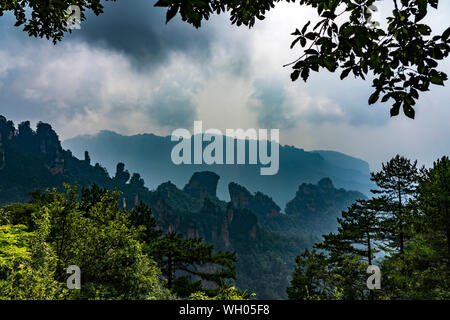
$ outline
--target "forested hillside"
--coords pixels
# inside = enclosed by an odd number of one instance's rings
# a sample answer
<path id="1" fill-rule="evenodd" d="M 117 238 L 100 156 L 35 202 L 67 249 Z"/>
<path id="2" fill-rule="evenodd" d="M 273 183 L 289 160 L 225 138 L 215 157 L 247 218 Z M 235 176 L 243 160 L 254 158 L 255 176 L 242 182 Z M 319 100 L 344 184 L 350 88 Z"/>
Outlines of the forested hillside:
<path id="1" fill-rule="evenodd" d="M 321 180 L 318 185 L 309 184 L 300 186 L 297 194 L 286 209 L 287 214 L 282 213 L 279 206 L 269 196 L 259 192 L 253 194 L 244 187 L 234 183 L 228 184 L 230 202 L 224 201 L 217 196 L 217 190 L 221 177 L 210 171 L 195 172 L 186 182 L 182 190 L 170 181 L 161 184 L 153 191 L 148 189 L 139 173 L 130 174 L 123 163 L 117 163 L 114 176 L 110 177 L 106 169 L 98 163 L 92 165 L 88 149 L 84 154 L 84 159 L 80 160 L 73 156 L 71 152 L 63 149 L 57 135 L 49 124 L 38 123 L 36 131 L 32 130 L 29 122 L 23 122 L 16 128 L 13 123 L 2 117 L 0 121 L 1 142 L 0 149 L 0 203 L 4 205 L 16 202 L 26 202 L 33 199 L 29 192 L 38 189 L 55 188 L 60 191 L 64 190 L 63 183 L 77 185 L 81 188 L 88 188 L 95 184 L 99 187 L 122 192 L 118 199 L 119 207 L 131 209 L 143 202 L 149 206 L 158 226 L 166 233 L 175 232 L 182 234 L 186 238 L 201 238 L 207 243 L 214 245 L 215 250 L 223 250 L 236 253 L 236 285 L 241 289 L 256 293 L 258 298 L 286 298 L 285 288 L 288 286 L 296 255 L 303 249 L 311 247 L 320 235 L 319 231 L 331 227 L 336 216 L 354 200 L 365 198 L 361 193 L 335 189 L 330 179 Z"/>

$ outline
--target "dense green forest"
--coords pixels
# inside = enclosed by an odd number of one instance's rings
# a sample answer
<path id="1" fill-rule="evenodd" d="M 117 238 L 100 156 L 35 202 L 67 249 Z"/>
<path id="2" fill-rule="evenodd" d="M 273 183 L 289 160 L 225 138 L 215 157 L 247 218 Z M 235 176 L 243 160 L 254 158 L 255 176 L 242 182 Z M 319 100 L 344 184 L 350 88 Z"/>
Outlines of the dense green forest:
<path id="1" fill-rule="evenodd" d="M 202 243 L 201 239 L 183 239 L 181 235 L 172 232 L 162 235 L 148 207 L 142 203 L 129 211 L 118 206 L 119 194 L 95 186 L 82 190 L 82 197 L 78 196 L 77 190 L 66 185 L 66 192 L 60 193 L 55 190 L 47 192 L 34 192 L 32 202 L 24 204 L 15 203 L 1 208 L 0 216 L 0 298 L 5 299 L 172 299 L 191 296 L 195 299 L 221 298 L 246 299 L 250 294 L 239 292 L 235 287 L 228 285 L 226 279 L 235 279 L 235 269 L 233 263 L 236 259 L 234 253 L 222 252 L 213 253 L 213 246 Z M 70 290 L 66 287 L 67 267 L 72 265 L 78 266 L 82 273 L 82 283 L 78 290 Z M 175 276 L 178 270 L 195 276 L 200 280 L 193 282 L 189 281 L 187 276 Z M 215 284 L 213 288 L 204 288 L 201 283 L 202 279 Z M 210 264 L 216 268 L 200 269 Z"/>
<path id="2" fill-rule="evenodd" d="M 11 122 L 0 116 L 0 295 L 2 299 L 244 299 L 253 298 L 266 299 L 449 299 L 450 223 L 448 208 L 450 200 L 450 169 L 448 156 L 439 159 L 431 169 L 418 168 L 417 163 L 398 155 L 384 165 L 380 172 L 372 173 L 371 179 L 377 187 L 370 200 L 358 192 L 335 188 L 330 178 L 323 178 L 316 184 L 302 183 L 283 212 L 271 197 L 260 192 L 253 193 L 237 183 L 229 183 L 230 202 L 217 198 L 218 175 L 211 171 L 195 172 L 182 190 L 169 181 L 150 191 L 138 173 L 129 174 L 123 163 L 118 163 L 113 177 L 99 164 L 92 165 L 89 153 L 81 161 L 62 148 L 57 135 L 48 124 L 39 123 L 35 132 L 27 121 L 17 127 Z M 380 290 L 367 290 L 368 265 L 378 265 L 382 273 Z M 70 290 L 67 286 L 67 267 L 77 265 L 81 272 L 81 289 Z"/>

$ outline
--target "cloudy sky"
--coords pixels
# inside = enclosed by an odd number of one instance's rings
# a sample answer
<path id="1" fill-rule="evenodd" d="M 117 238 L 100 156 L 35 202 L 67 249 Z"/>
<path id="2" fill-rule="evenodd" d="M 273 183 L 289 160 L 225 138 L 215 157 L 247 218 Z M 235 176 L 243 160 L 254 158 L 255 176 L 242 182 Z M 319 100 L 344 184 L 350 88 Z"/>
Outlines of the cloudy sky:
<path id="1" fill-rule="evenodd" d="M 167 136 L 176 128 L 192 128 L 194 120 L 203 120 L 203 128 L 217 128 L 225 132 L 225 128 L 280 128 L 280 144 L 294 145 L 307 150 L 324 149 L 340 151 L 366 160 L 374 170 L 398 152 L 427 165 L 440 156 L 450 154 L 450 83 L 445 87 L 433 87 L 432 91 L 422 95 L 416 110 L 416 121 L 402 116 L 390 119 L 389 113 L 390 104 L 367 105 L 367 99 L 371 92 L 370 82 L 348 78 L 344 81 L 339 81 L 339 74 L 331 74 L 326 71 L 313 75 L 306 84 L 302 81 L 290 82 L 290 69 L 281 66 L 297 58 L 299 51 L 288 49 L 292 39 L 291 33 L 310 19 L 315 19 L 315 12 L 295 4 L 280 4 L 250 30 L 244 27 L 231 26 L 227 15 L 215 16 L 197 29 L 180 21 L 178 16 L 166 26 L 164 9 L 153 7 L 154 0 L 120 0 L 105 6 L 105 13 L 98 17 L 90 15 L 79 30 L 75 30 L 56 46 L 46 40 L 30 38 L 18 28 L 13 27 L 14 22 L 11 16 L 0 17 L 0 94 L 0 113 L 16 123 L 26 120 L 50 122 L 63 140 L 81 134 L 92 134 L 104 129 L 113 130 L 126 135 L 149 132 Z M 426 19 L 435 33 L 440 33 L 449 26 L 450 1 L 440 1 L 440 8 Z M 376 18 L 382 21 L 391 8 L 381 0 Z M 441 69 L 450 75 L 450 61 L 441 64 Z"/>

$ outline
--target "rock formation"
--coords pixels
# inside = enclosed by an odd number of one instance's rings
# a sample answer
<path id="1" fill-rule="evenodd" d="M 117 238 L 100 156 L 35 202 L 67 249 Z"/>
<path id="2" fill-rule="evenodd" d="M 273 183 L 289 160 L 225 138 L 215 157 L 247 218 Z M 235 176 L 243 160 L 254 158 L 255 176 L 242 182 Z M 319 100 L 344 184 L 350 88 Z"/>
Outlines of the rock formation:
<path id="1" fill-rule="evenodd" d="M 183 191 L 195 198 L 202 200 L 202 201 L 208 196 L 211 198 L 216 198 L 217 185 L 219 177 L 216 173 L 208 171 L 201 172 L 195 172 L 192 176 L 188 183 L 184 188 Z"/>
<path id="2" fill-rule="evenodd" d="M 271 198 L 264 194 L 260 192 L 258 192 L 253 195 L 244 187 L 239 185 L 235 183 L 229 183 L 229 189 L 230 197 L 233 208 L 240 209 L 249 209 L 258 216 L 267 217 L 274 217 L 280 215 L 280 208 Z"/>

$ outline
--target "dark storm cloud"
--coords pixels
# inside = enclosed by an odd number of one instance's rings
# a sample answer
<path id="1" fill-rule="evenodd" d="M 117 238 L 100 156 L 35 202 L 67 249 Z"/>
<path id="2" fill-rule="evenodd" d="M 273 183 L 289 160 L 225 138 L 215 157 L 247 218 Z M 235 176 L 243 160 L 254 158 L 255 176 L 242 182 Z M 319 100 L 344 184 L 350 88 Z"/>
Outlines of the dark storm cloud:
<path id="1" fill-rule="evenodd" d="M 103 14 L 97 16 L 88 12 L 86 21 L 82 23 L 81 30 L 76 30 L 66 38 L 86 40 L 91 45 L 104 47 L 123 53 L 130 57 L 134 66 L 141 67 L 163 62 L 173 52 L 182 52 L 201 59 L 205 58 L 209 53 L 209 46 L 213 37 L 213 33 L 209 23 L 205 23 L 201 28 L 197 29 L 186 23 L 181 21 L 178 16 L 173 19 L 167 24 L 165 24 L 166 9 L 153 7 L 155 1 L 145 0 L 119 0 L 115 2 L 106 2 Z"/>
<path id="2" fill-rule="evenodd" d="M 134 91 L 134 81 L 143 82 L 151 87 L 161 85 L 165 87 L 167 82 L 153 75 L 159 72 L 166 72 L 164 66 L 165 59 L 170 57 L 171 53 L 178 52 L 188 55 L 189 64 L 193 60 L 205 58 L 209 53 L 211 32 L 207 27 L 197 30 L 185 23 L 174 21 L 165 26 L 165 10 L 153 7 L 153 1 L 135 0 L 120 0 L 112 3 L 106 3 L 105 12 L 99 17 L 89 14 L 81 29 L 66 35 L 63 41 L 54 45 L 48 40 L 29 37 L 21 28 L 14 27 L 15 19 L 9 12 L 0 18 L 0 36 L 4 40 L 0 45 L 0 98 L 0 113 L 17 122 L 25 119 L 35 121 L 43 120 L 55 123 L 58 118 L 72 119 L 77 116 L 86 117 L 88 112 L 93 112 L 107 123 L 109 118 L 125 117 L 123 111 L 141 110 L 143 118 L 150 117 L 156 124 L 166 127 L 191 126 L 196 113 L 195 108 L 190 100 L 181 90 L 166 91 L 155 94 L 154 102 L 147 101 L 144 108 L 132 98 L 137 94 L 141 99 L 146 99 L 143 90 Z M 132 83 L 123 83 L 121 87 L 130 85 L 130 100 L 122 89 L 119 102 L 102 94 L 109 85 L 112 78 L 120 81 L 120 72 Z M 126 60 L 131 62 L 134 67 L 152 66 L 151 71 L 139 76 L 136 69 L 132 70 L 126 67 L 114 53 L 123 53 Z M 60 80 L 66 81 L 64 75 L 72 69 L 67 67 L 72 65 L 78 80 L 68 81 L 67 85 L 62 85 Z M 79 75 L 81 69 L 86 75 Z M 173 80 L 176 75 L 168 77 Z M 64 86 L 71 87 L 65 91 Z M 116 61 L 121 65 L 113 65 Z M 66 66 L 61 68 L 54 65 Z"/>
<path id="3" fill-rule="evenodd" d="M 173 90 L 165 89 L 158 93 L 152 103 L 149 116 L 161 126 L 171 128 L 169 129 L 184 128 L 189 128 L 191 127 L 196 116 L 196 109 L 190 98 L 186 95 L 180 92 L 176 92 L 180 89 L 171 88 Z"/>

